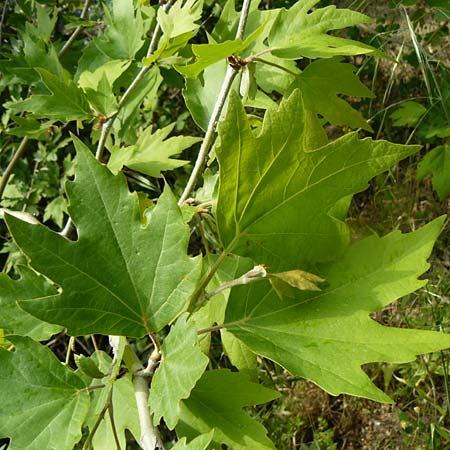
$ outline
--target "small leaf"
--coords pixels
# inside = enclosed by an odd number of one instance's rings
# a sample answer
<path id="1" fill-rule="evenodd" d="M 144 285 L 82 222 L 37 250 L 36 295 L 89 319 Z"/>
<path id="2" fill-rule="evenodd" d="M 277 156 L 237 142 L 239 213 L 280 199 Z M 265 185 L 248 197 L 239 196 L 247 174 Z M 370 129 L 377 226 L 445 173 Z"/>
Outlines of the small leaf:
<path id="1" fill-rule="evenodd" d="M 142 173 L 155 177 L 162 177 L 161 171 L 173 170 L 186 164 L 189 161 L 173 159 L 169 157 L 180 153 L 203 139 L 187 136 L 177 136 L 166 139 L 177 123 L 173 123 L 152 133 L 152 126 L 148 127 L 139 137 L 135 145 L 123 148 L 113 148 L 111 157 L 107 165 L 113 173 L 116 173 L 125 166 Z"/>
<path id="2" fill-rule="evenodd" d="M 78 368 L 86 375 L 91 378 L 103 378 L 108 374 L 102 372 L 92 357 L 87 357 L 83 355 L 75 355 L 75 362 Z"/>
<path id="3" fill-rule="evenodd" d="M 57 77 L 43 68 L 36 68 L 43 82 L 52 94 L 50 95 L 34 95 L 22 101 L 12 102 L 7 103 L 7 106 L 14 111 L 25 111 L 33 113 L 34 116 L 40 118 L 47 118 L 64 122 L 75 120 L 90 119 L 92 115 L 89 105 L 82 91 L 77 87 L 73 81 L 62 81 Z"/>
<path id="4" fill-rule="evenodd" d="M 286 272 L 274 273 L 269 273 L 269 278 L 276 292 L 283 295 L 279 295 L 282 296 L 293 297 L 294 295 L 288 287 L 291 286 L 300 290 L 307 290 L 318 291 L 322 290 L 316 284 L 326 281 L 324 279 L 314 274 L 300 270 L 291 270 Z"/>
<path id="5" fill-rule="evenodd" d="M 72 450 L 81 438 L 81 428 L 89 407 L 89 393 L 84 390 L 86 386 L 74 372 L 60 363 L 49 349 L 26 337 L 11 336 L 7 339 L 15 345 L 15 352 L 10 352 L 0 348 L 0 396 L 2 400 L 0 411 L 0 436 L 7 436 L 11 438 L 10 450 L 30 450 L 47 449 Z"/>
<path id="6" fill-rule="evenodd" d="M 297 59 L 302 57 L 315 58 L 327 58 L 339 55 L 352 55 L 374 53 L 374 48 L 360 42 L 333 36 L 327 34 L 328 31 L 341 29 L 363 23 L 373 22 L 370 18 L 360 13 L 346 9 L 338 9 L 333 5 L 317 9 L 308 13 L 320 0 L 306 0 L 297 3 L 288 10 L 281 10 L 270 32 L 269 39 L 269 47 L 274 48 L 273 54 L 280 57 L 290 59 Z"/>
<path id="7" fill-rule="evenodd" d="M 64 325 L 72 335 L 95 334 L 122 335 L 139 337 L 145 334 L 147 329 L 158 331 L 177 317 L 187 306 L 201 272 L 201 258 L 189 258 L 186 253 L 189 231 L 183 220 L 175 198 L 167 186 L 150 217 L 148 225 L 141 226 L 138 196 L 129 192 L 123 175 L 114 177 L 108 169 L 100 164 L 80 141 L 74 138 L 74 142 L 77 149 L 77 167 L 75 181 L 67 184 L 69 203 L 69 212 L 77 228 L 78 240 L 73 242 L 41 225 L 30 225 L 8 215 L 7 222 L 14 239 L 31 260 L 31 265 L 61 286 L 61 293 L 43 298 L 20 302 L 21 306 L 29 312 L 44 320 Z"/>
<path id="8" fill-rule="evenodd" d="M 179 318 L 162 345 L 162 361 L 154 375 L 152 381 L 149 400 L 154 414 L 154 425 L 158 425 L 162 416 L 169 429 L 173 429 L 179 420 L 180 410 L 180 401 L 189 397 L 191 391 L 204 372 L 210 359 L 203 354 L 198 345 L 196 328 L 192 322 L 187 322 L 187 313 Z"/>
<path id="9" fill-rule="evenodd" d="M 427 174 L 432 174 L 432 181 L 433 187 L 441 200 L 445 200 L 450 191 L 450 146 L 443 145 L 434 148 L 426 154 L 418 166 L 417 178 L 420 182 Z"/>
<path id="10" fill-rule="evenodd" d="M 402 127 L 407 126 L 412 127 L 416 125 L 420 119 L 427 111 L 425 107 L 419 103 L 412 101 L 408 101 L 401 104 L 390 116 L 393 121 L 393 125 L 398 127 Z"/>
<path id="11" fill-rule="evenodd" d="M 170 8 L 167 12 L 162 7 L 158 9 L 157 18 L 166 39 L 172 38 L 198 29 L 199 25 L 194 22 L 200 20 L 203 7 L 203 0 L 177 0 Z"/>
<path id="12" fill-rule="evenodd" d="M 240 52 L 245 48 L 245 44 L 240 38 L 235 40 L 229 40 L 221 43 L 203 44 L 196 44 L 192 45 L 192 51 L 196 59 L 195 63 L 184 66 L 177 66 L 175 67 L 177 71 L 189 78 L 198 78 L 199 74 L 204 71 L 207 67 L 219 61 L 226 59 L 227 57 Z"/>
<path id="13" fill-rule="evenodd" d="M 224 369 L 205 372 L 191 393 L 190 398 L 182 402 L 181 418 L 176 430 L 178 435 L 194 438 L 199 434 L 207 433 L 215 428 L 214 441 L 218 446 L 221 442 L 234 450 L 246 450 L 250 449 L 267 450 L 276 450 L 273 444 L 267 437 L 265 428 L 241 409 L 245 407 L 268 402 L 279 397 L 279 393 L 248 381 L 247 376 Z"/>
<path id="14" fill-rule="evenodd" d="M 67 205 L 64 197 L 60 195 L 60 196 L 56 197 L 46 205 L 43 220 L 45 222 L 51 219 L 61 228 L 63 224 L 64 213 L 67 213 Z"/>

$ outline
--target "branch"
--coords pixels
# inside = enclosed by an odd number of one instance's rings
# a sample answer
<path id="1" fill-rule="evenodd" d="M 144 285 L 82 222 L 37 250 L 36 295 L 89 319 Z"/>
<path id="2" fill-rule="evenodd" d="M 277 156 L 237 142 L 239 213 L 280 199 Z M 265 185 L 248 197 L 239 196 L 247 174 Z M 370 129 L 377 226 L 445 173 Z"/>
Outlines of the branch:
<path id="1" fill-rule="evenodd" d="M 192 172 L 185 188 L 177 204 L 181 205 L 186 201 L 196 185 L 206 163 L 210 151 L 214 143 L 215 137 L 215 131 L 233 82 L 239 70 L 229 65 L 218 97 L 216 102 L 200 149 Z M 244 0 L 237 32 L 236 33 L 236 39 L 243 38 L 244 32 L 248 17 L 251 0 Z"/>
<path id="2" fill-rule="evenodd" d="M 60 50 L 57 55 L 60 60 L 65 54 L 75 40 L 79 35 L 83 29 L 84 27 L 81 25 L 76 28 L 75 29 L 68 39 L 64 45 Z M 84 19 L 87 17 L 90 4 L 90 0 L 85 0 L 84 6 L 82 11 L 80 15 L 80 19 Z"/>
<path id="3" fill-rule="evenodd" d="M 0 181 L 0 198 L 2 197 L 7 184 L 10 177 L 17 163 L 21 158 L 25 152 L 26 148 L 28 144 L 29 140 L 28 136 L 25 136 L 22 140 L 18 148 L 13 156 L 4 173 Z"/>
<path id="4" fill-rule="evenodd" d="M 128 369 L 133 375 L 133 383 L 140 424 L 141 434 L 141 444 L 144 450 L 164 450 L 164 447 L 160 438 L 157 430 L 153 425 L 153 418 L 148 405 L 149 387 L 148 377 L 141 375 L 144 370 L 141 362 L 128 343 L 125 348 L 123 359 Z"/>

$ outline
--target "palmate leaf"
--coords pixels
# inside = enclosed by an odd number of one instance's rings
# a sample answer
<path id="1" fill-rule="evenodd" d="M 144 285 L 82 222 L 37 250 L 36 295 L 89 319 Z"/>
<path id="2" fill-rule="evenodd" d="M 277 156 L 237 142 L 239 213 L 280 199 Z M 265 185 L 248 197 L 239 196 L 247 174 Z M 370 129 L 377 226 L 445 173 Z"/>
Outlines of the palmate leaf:
<path id="1" fill-rule="evenodd" d="M 254 351 L 277 362 L 294 374 L 313 381 L 327 391 L 335 395 L 343 393 L 366 397 L 374 400 L 388 402 L 389 398 L 375 386 L 361 369 L 360 365 L 372 362 L 406 363 L 413 360 L 417 354 L 439 350 L 450 346 L 450 335 L 436 332 L 383 327 L 370 318 L 369 314 L 426 284 L 426 280 L 416 279 L 430 267 L 426 262 L 433 244 L 441 229 L 444 218 L 439 218 L 414 233 L 404 234 L 396 231 L 382 238 L 372 236 L 351 246 L 339 261 L 324 269 L 322 274 L 329 285 L 320 292 L 298 291 L 295 300 L 280 300 L 268 283 L 255 283 L 233 289 L 229 299 L 226 317 L 227 328 Z"/>
<path id="2" fill-rule="evenodd" d="M 34 95 L 22 101 L 11 102 L 6 105 L 12 110 L 18 112 L 26 111 L 32 113 L 35 117 L 42 118 L 47 118 L 64 122 L 75 120 L 89 119 L 93 116 L 86 98 L 81 89 L 78 88 L 73 81 L 63 81 L 48 71 L 42 68 L 36 68 L 43 82 L 50 92 L 50 95 Z"/>
<path id="3" fill-rule="evenodd" d="M 152 133 L 152 126 L 148 127 L 139 137 L 135 145 L 122 148 L 113 148 L 110 160 L 109 159 L 108 166 L 113 173 L 116 173 L 125 166 L 142 173 L 155 177 L 162 177 L 161 171 L 173 170 L 188 163 L 188 161 L 170 158 L 171 156 L 179 154 L 196 143 L 201 141 L 202 138 L 187 136 L 174 136 L 166 139 L 175 127 L 177 123 L 173 123 Z"/>
<path id="4" fill-rule="evenodd" d="M 154 416 L 154 424 L 158 425 L 162 416 L 169 429 L 174 429 L 179 419 L 181 400 L 188 398 L 191 391 L 204 372 L 210 359 L 203 354 L 198 345 L 196 329 L 192 322 L 187 322 L 186 313 L 179 318 L 162 345 L 162 361 L 154 375 L 152 381 L 149 400 Z"/>
<path id="5" fill-rule="evenodd" d="M 158 9 L 157 18 L 163 32 L 165 40 L 191 32 L 199 28 L 200 25 L 196 23 L 201 17 L 203 6 L 203 0 L 177 0 L 166 12 L 163 7 Z"/>
<path id="6" fill-rule="evenodd" d="M 359 140 L 356 134 L 349 134 L 323 147 L 310 151 L 319 138 L 312 133 L 312 128 L 305 115 L 301 96 L 297 89 L 288 99 L 282 102 L 278 110 L 267 110 L 261 133 L 255 136 L 249 125 L 243 108 L 236 96 L 231 97 L 227 115 L 219 127 L 220 144 L 215 147 L 220 167 L 220 183 L 217 210 L 218 228 L 223 245 L 229 251 L 238 255 L 251 257 L 255 263 L 268 265 L 271 272 L 280 272 L 293 269 L 307 270 L 318 261 L 332 260 L 340 253 L 348 242 L 349 234 L 347 225 L 332 214 L 338 202 L 366 188 L 369 180 L 395 163 L 418 150 L 418 146 L 397 145 L 385 141 Z"/>
<path id="7" fill-rule="evenodd" d="M 206 433 L 215 428 L 214 443 L 224 443 L 232 450 L 275 450 L 273 443 L 266 437 L 266 431 L 262 425 L 248 415 L 241 408 L 271 401 L 279 397 L 278 393 L 255 383 L 250 382 L 245 375 L 224 369 L 205 372 L 191 393 L 190 397 L 182 402 L 180 421 L 176 429 L 178 436 L 186 436 L 191 439 L 201 434 Z"/>
<path id="8" fill-rule="evenodd" d="M 198 258 L 189 258 L 186 254 L 189 231 L 183 220 L 175 199 L 169 188 L 165 189 L 146 226 L 141 225 L 137 194 L 130 194 L 123 176 L 113 176 L 108 169 L 97 162 L 80 140 L 75 140 L 77 151 L 76 181 L 66 184 L 70 204 L 69 212 L 77 228 L 78 240 L 74 242 L 66 239 L 41 225 L 31 225 L 9 216 L 7 222 L 15 241 L 31 261 L 31 265 L 60 286 L 63 291 L 56 295 L 20 302 L 22 308 L 43 320 L 65 326 L 72 335 L 101 333 L 114 335 L 143 336 L 148 328 L 156 332 L 176 318 L 184 309 L 200 275 L 202 261 Z"/>
<path id="9" fill-rule="evenodd" d="M 72 450 L 81 437 L 81 428 L 89 407 L 89 395 L 83 382 L 74 372 L 59 362 L 49 349 L 26 337 L 13 336 L 8 338 L 15 346 L 15 352 L 10 352 L 0 348 L 0 437 L 11 437 L 10 450 Z"/>
<path id="10" fill-rule="evenodd" d="M 374 48 L 360 42 L 333 36 L 327 34 L 328 31 L 341 29 L 363 23 L 372 22 L 370 18 L 360 13 L 346 9 L 338 9 L 333 5 L 323 8 L 319 8 L 312 12 L 308 13 L 320 0 L 306 0 L 298 2 L 288 10 L 281 10 L 270 32 L 269 39 L 269 47 L 274 49 L 273 54 L 280 57 L 290 59 L 297 59 L 302 57 L 315 58 L 327 58 L 339 55 L 351 55 L 372 53 L 376 52 Z"/>

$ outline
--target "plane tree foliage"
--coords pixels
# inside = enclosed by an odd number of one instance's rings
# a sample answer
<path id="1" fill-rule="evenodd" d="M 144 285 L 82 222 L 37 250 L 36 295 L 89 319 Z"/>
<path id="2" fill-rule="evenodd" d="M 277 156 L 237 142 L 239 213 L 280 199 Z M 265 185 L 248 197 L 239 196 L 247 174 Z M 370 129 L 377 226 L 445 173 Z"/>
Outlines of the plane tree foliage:
<path id="1" fill-rule="evenodd" d="M 237 450 L 276 449 L 250 408 L 277 399 L 280 393 L 257 379 L 257 366 L 264 358 L 335 395 L 348 394 L 388 403 L 393 401 L 372 382 L 361 366 L 373 362 L 405 363 L 419 355 L 450 347 L 450 335 L 430 330 L 400 329 L 376 323 L 371 314 L 426 284 L 427 261 L 445 220 L 441 217 L 412 232 L 354 238 L 346 219 L 352 196 L 367 189 L 370 180 L 416 152 L 420 147 L 361 137 L 360 130 L 372 131 L 367 119 L 346 98 L 374 96 L 359 79 L 348 57 L 384 58 L 376 48 L 345 38 L 341 31 L 374 20 L 358 12 L 319 4 L 318 0 L 299 0 L 290 7 L 269 9 L 253 0 L 237 11 L 233 0 L 228 0 L 215 15 L 215 24 L 203 21 L 210 8 L 200 0 L 177 0 L 155 6 L 143 1 L 113 0 L 100 7 L 86 3 L 80 16 L 61 12 L 53 2 L 20 1 L 6 9 L 14 34 L 0 59 L 2 93 L 7 96 L 2 123 L 7 141 L 2 157 L 2 218 L 10 239 L 3 252 L 10 252 L 0 279 L 0 438 L 10 439 L 10 450 L 124 449 L 129 432 L 144 450 L 168 448 L 198 450 L 226 448 Z M 155 112 L 169 90 L 189 112 L 189 127 Z M 222 345 L 230 365 L 221 366 L 211 336 Z M 92 340 L 110 343 L 92 352 L 75 344 Z M 331 141 L 326 132 L 328 126 L 345 127 L 342 136 Z M 66 343 L 64 352 L 52 352 L 52 341 Z"/>

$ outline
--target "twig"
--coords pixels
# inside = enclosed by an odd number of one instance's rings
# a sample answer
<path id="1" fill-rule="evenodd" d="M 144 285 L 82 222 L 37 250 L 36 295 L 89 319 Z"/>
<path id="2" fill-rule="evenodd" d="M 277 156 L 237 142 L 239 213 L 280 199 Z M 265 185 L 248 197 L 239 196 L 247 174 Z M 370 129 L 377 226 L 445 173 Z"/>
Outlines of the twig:
<path id="1" fill-rule="evenodd" d="M 7 5 L 8 7 L 8 1 L 10 0 L 5 0 L 4 4 L 0 21 L 0 49 L 2 46 L 2 34 L 4 21 L 6 13 Z"/>
<path id="2" fill-rule="evenodd" d="M 29 140 L 28 136 L 24 136 L 16 152 L 7 167 L 0 181 L 0 200 L 2 197 L 5 189 L 9 179 L 17 163 L 21 158 L 25 152 L 26 148 L 28 144 Z M 74 41 L 81 31 L 82 27 L 77 27 L 71 35 L 66 43 L 63 47 L 58 53 L 58 59 L 60 59 L 68 49 Z M 80 17 L 84 19 L 87 15 L 90 3 L 90 0 L 86 0 Z M 1 39 L 0 44 L 1 46 Z"/>
<path id="3" fill-rule="evenodd" d="M 96 158 L 101 161 L 103 154 L 105 144 L 113 124 L 117 116 L 130 96 L 136 88 L 139 82 L 141 81 L 152 66 L 150 65 L 142 67 L 125 92 L 119 101 L 117 109 L 114 114 L 110 116 L 108 120 L 103 124 L 100 138 L 97 145 Z M 152 36 L 146 56 L 149 57 L 154 51 L 161 33 L 161 28 L 158 22 L 153 32 Z M 169 0 L 163 7 L 164 11 L 167 11 L 172 5 L 174 0 Z"/>
<path id="4" fill-rule="evenodd" d="M 2 197 L 5 189 L 9 179 L 17 163 L 21 158 L 25 152 L 26 148 L 28 144 L 29 140 L 28 136 L 25 136 L 22 140 L 19 146 L 8 165 L 0 181 L 0 200 Z"/>
<path id="5" fill-rule="evenodd" d="M 103 419 L 105 414 L 108 409 L 111 402 L 112 396 L 112 389 L 111 389 L 108 395 L 107 401 L 106 402 L 100 413 L 85 442 L 83 446 L 83 450 L 90 450 L 92 447 L 92 441 L 94 436 L 97 431 L 100 424 Z"/>
<path id="6" fill-rule="evenodd" d="M 144 370 L 141 362 L 129 344 L 126 344 L 123 359 L 128 369 L 133 375 L 133 383 L 136 403 L 138 411 L 139 420 L 140 424 L 141 436 L 140 442 L 144 450 L 164 450 L 164 448 L 157 429 L 153 426 L 152 414 L 150 412 L 148 401 L 149 391 L 149 384 L 147 376 L 140 376 Z"/>
<path id="7" fill-rule="evenodd" d="M 75 40 L 79 35 L 83 29 L 84 27 L 81 25 L 76 28 L 75 29 L 68 39 L 64 45 L 60 50 L 57 55 L 60 60 L 65 54 Z M 84 19 L 87 17 L 90 4 L 90 0 L 85 0 L 84 6 L 82 11 L 80 15 L 80 19 Z"/>
<path id="8" fill-rule="evenodd" d="M 185 188 L 179 200 L 178 204 L 181 205 L 185 202 L 196 185 L 199 177 L 203 171 L 206 161 L 215 139 L 215 132 L 218 121 L 220 117 L 233 82 L 239 70 L 229 65 L 223 82 L 222 87 L 216 102 L 203 140 L 192 172 Z"/>
<path id="9" fill-rule="evenodd" d="M 267 277 L 267 272 L 265 268 L 261 265 L 257 265 L 252 269 L 236 279 L 227 282 L 210 292 L 205 294 L 203 297 L 204 301 L 216 295 L 225 290 L 239 285 L 243 285 L 262 280 Z"/>
<path id="10" fill-rule="evenodd" d="M 210 151 L 214 143 L 215 131 L 233 82 L 239 70 L 229 65 L 218 97 L 215 104 L 211 117 L 208 124 L 207 129 L 192 172 L 185 188 L 177 204 L 181 205 L 185 202 L 196 185 L 199 177 L 203 171 L 205 165 Z M 242 8 L 238 27 L 236 35 L 236 39 L 243 38 L 244 32 L 248 17 L 251 0 L 245 0 Z"/>
<path id="11" fill-rule="evenodd" d="M 97 146 L 95 156 L 97 160 L 101 161 L 103 156 L 104 148 L 111 129 L 117 116 L 130 96 L 136 88 L 138 84 L 144 77 L 151 67 L 150 65 L 142 67 L 119 101 L 117 109 L 102 126 L 101 134 Z M 159 24 L 157 24 L 153 32 L 151 40 L 146 56 L 149 57 L 154 51 L 159 37 L 161 33 L 161 28 Z M 63 229 L 59 234 L 67 238 L 68 238 L 73 229 L 73 223 L 70 217 L 69 217 Z M 163 7 L 166 12 L 173 4 L 173 0 L 169 0 Z"/>

